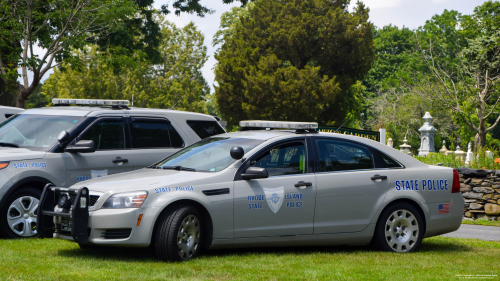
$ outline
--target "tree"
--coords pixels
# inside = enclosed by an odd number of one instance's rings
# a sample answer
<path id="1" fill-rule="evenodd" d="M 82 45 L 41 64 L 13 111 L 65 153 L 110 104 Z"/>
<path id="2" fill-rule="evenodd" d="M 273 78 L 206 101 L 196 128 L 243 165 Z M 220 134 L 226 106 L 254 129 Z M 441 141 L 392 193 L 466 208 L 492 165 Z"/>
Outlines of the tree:
<path id="1" fill-rule="evenodd" d="M 206 112 L 205 98 L 209 93 L 209 88 L 201 73 L 201 69 L 207 59 L 206 48 L 203 44 L 204 38 L 201 32 L 191 23 L 182 28 L 178 28 L 173 24 L 160 17 L 160 26 L 163 39 L 158 48 L 161 58 L 162 64 L 152 64 L 144 53 L 137 51 L 132 58 L 128 56 L 128 52 L 121 54 L 99 51 L 95 45 L 86 52 L 81 52 L 77 54 L 84 63 L 84 67 L 76 68 L 64 64 L 66 70 L 56 69 L 45 83 L 42 92 L 49 100 L 56 97 L 112 99 L 123 99 L 132 100 L 133 95 L 135 106 L 143 107 L 170 108 L 200 112 Z M 123 65 L 118 69 L 114 68 L 116 64 Z"/>
<path id="2" fill-rule="evenodd" d="M 129 0 L 116 1 L 112 0 L 78 0 L 73 1 L 55 0 L 29 0 L 25 1 L 19 0 L 7 0 L 0 3 L 0 12 L 3 16 L 0 26 L 0 33 L 5 38 L 1 43 L 3 48 L 10 48 L 8 52 L 8 58 L 0 57 L 0 70 L 4 80 L 17 75 L 17 69 L 6 65 L 6 61 L 13 61 L 22 69 L 22 83 L 16 82 L 17 93 L 16 102 L 16 107 L 24 107 L 25 100 L 33 93 L 48 70 L 52 68 L 62 61 L 69 61 L 77 59 L 70 54 L 71 47 L 82 47 L 88 38 L 103 34 L 105 30 L 118 27 L 122 18 L 134 12 L 133 3 Z M 33 50 L 37 46 L 45 49 L 45 53 L 41 58 L 36 55 Z M 28 82 L 28 70 L 33 73 L 32 81 Z"/>
<path id="3" fill-rule="evenodd" d="M 486 143 L 487 133 L 496 127 L 500 121 L 500 116 L 496 112 L 500 98 L 500 90 L 498 84 L 500 77 L 500 3 L 489 1 L 475 8 L 473 16 L 457 16 L 456 21 L 446 25 L 437 25 L 433 22 L 428 22 L 426 26 L 432 27 L 431 31 L 438 30 L 446 36 L 436 36 L 431 32 L 421 32 L 417 33 L 416 41 L 418 45 L 418 50 L 415 54 L 423 66 L 423 70 L 415 69 L 412 77 L 414 82 L 413 91 L 436 102 L 453 113 L 454 118 L 465 125 L 476 134 L 475 139 L 475 148 L 485 147 Z M 493 115 L 498 115 L 493 124 L 487 125 L 488 119 Z"/>
<path id="4" fill-rule="evenodd" d="M 230 38 L 224 38 L 220 51 L 215 57 L 218 61 L 215 71 L 215 93 L 221 112 L 230 124 L 236 125 L 238 120 L 252 118 L 315 121 L 325 124 L 332 124 L 343 120 L 348 113 L 359 107 L 360 97 L 350 88 L 366 74 L 374 58 L 372 34 L 372 25 L 368 21 L 368 10 L 362 3 L 358 3 L 352 14 L 348 12 L 348 0 L 334 2 L 323 0 L 304 1 L 294 0 L 279 1 L 263 0 L 248 9 L 248 16 L 241 17 Z"/>

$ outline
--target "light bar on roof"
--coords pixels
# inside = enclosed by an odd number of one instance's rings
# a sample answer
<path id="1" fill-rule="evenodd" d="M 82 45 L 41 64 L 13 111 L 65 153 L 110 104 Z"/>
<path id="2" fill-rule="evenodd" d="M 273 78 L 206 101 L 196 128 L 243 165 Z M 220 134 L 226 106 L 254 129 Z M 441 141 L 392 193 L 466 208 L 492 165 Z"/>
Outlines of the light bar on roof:
<path id="1" fill-rule="evenodd" d="M 57 99 L 52 99 L 52 103 L 55 105 L 69 104 L 70 105 L 89 105 L 108 106 L 127 106 L 131 103 L 127 100 L 107 100 L 85 99 L 73 99 L 55 98 Z"/>
<path id="2" fill-rule="evenodd" d="M 246 121 L 240 121 L 239 126 L 242 127 L 268 128 L 283 129 L 317 129 L 319 125 L 315 122 L 298 122 L 276 121 L 269 121 L 253 120 L 250 120 Z"/>

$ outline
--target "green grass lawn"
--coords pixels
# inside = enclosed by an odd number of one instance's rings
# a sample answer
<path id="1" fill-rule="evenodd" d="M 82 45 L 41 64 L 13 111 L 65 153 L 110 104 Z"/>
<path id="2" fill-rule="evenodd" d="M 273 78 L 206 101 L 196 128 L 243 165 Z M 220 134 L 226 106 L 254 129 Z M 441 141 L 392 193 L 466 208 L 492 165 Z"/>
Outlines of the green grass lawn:
<path id="1" fill-rule="evenodd" d="M 475 220 L 462 220 L 462 224 L 479 225 L 491 226 L 495 226 L 500 227 L 500 221 L 493 221 L 477 219 Z"/>
<path id="2" fill-rule="evenodd" d="M 74 243 L 55 239 L 0 240 L 0 280 L 165 280 L 170 279 L 193 280 L 306 280 L 383 279 L 387 280 L 458 279 L 457 275 L 496 275 L 493 279 L 498 280 L 500 273 L 498 263 L 500 255 L 500 242 L 489 242 L 473 239 L 435 237 L 424 240 L 420 252 L 409 254 L 400 254 L 372 251 L 368 246 L 337 247 L 249 249 L 221 250 L 212 250 L 192 261 L 180 263 L 169 263 L 156 260 L 153 255 L 143 249 L 107 248 L 90 251 L 83 251 Z"/>

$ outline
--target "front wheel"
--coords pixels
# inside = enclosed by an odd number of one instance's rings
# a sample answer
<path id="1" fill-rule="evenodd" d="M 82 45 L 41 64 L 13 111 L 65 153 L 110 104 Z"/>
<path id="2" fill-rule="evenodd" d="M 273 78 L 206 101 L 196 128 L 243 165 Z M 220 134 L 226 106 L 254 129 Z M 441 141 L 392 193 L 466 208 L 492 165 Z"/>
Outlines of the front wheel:
<path id="1" fill-rule="evenodd" d="M 405 253 L 417 251 L 422 241 L 423 235 L 424 223 L 420 214 L 416 208 L 408 204 L 402 203 L 397 203 L 385 210 L 381 215 L 377 223 L 374 236 L 372 241 L 372 245 L 379 250 L 395 252 L 401 253 Z"/>
<path id="2" fill-rule="evenodd" d="M 0 226 L 4 234 L 10 238 L 28 238 L 36 236 L 37 211 L 40 197 L 42 193 L 38 190 L 33 188 L 26 187 L 16 191 L 10 196 L 5 205 L 1 207 L 0 216 Z"/>
<path id="3" fill-rule="evenodd" d="M 202 218 L 198 210 L 191 206 L 178 206 L 165 213 L 160 219 L 156 232 L 155 239 L 155 254 L 159 259 L 171 261 L 185 261 L 196 257 L 199 253 L 201 249 L 202 233 Z"/>

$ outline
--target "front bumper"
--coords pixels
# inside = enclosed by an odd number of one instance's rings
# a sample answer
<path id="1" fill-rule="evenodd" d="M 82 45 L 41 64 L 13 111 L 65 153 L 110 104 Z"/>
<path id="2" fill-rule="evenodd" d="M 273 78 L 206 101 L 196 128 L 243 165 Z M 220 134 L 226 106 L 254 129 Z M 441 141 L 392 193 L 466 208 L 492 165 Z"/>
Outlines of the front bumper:
<path id="1" fill-rule="evenodd" d="M 85 187 L 75 190 L 52 187 L 46 187 L 42 195 L 38 218 L 40 227 L 39 236 L 42 238 L 56 238 L 68 240 L 83 244 L 109 245 L 141 247 L 146 247 L 150 244 L 156 216 L 161 211 L 158 207 L 147 208 L 101 209 L 89 212 L 88 207 L 83 209 L 79 203 L 80 198 L 85 195 L 80 191 L 87 188 Z M 56 194 L 63 192 L 76 192 L 75 204 L 68 213 L 60 212 L 54 212 L 59 196 Z M 64 219 L 70 219 L 72 224 L 71 232 L 62 230 L 60 222 Z M 86 215 L 79 212 L 75 213 L 76 209 L 86 210 Z M 139 215 L 143 215 L 140 224 L 138 225 Z M 77 229 L 84 229 L 84 233 L 77 232 Z M 81 194 L 79 198 L 77 194 Z"/>

